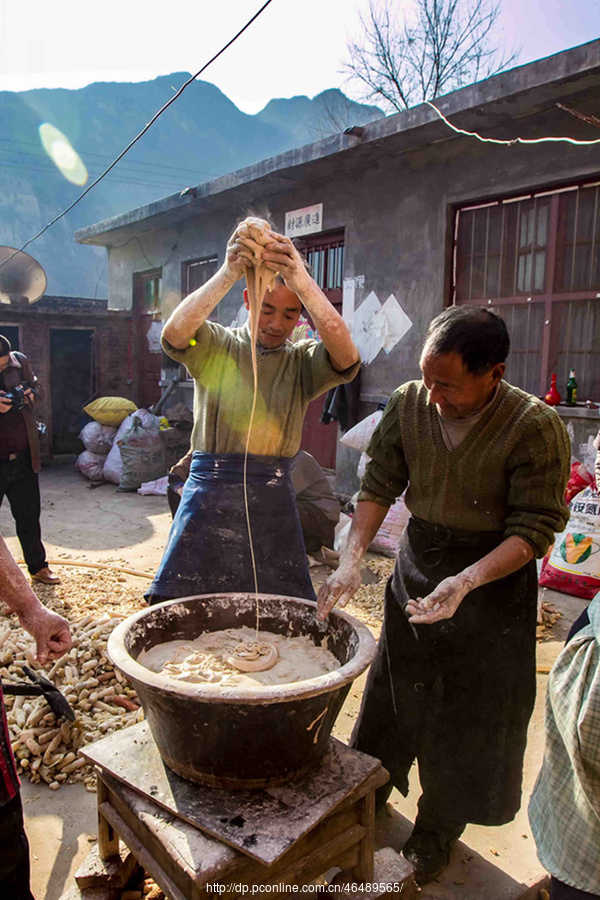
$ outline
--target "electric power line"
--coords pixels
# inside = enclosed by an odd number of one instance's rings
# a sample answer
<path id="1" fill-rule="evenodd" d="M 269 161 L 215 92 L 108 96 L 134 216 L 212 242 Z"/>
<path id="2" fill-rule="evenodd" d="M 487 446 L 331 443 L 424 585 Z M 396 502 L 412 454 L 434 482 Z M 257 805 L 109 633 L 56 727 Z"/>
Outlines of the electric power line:
<path id="1" fill-rule="evenodd" d="M 170 171 L 190 174 L 194 177 L 201 175 L 206 175 L 212 177 L 219 177 L 217 173 L 201 170 L 190 169 L 186 167 L 172 166 L 148 162 L 141 160 L 125 160 L 124 165 L 149 167 L 156 168 L 162 171 Z M 84 162 L 91 158 L 95 158 L 103 160 L 113 160 L 112 154 L 106 154 L 73 148 L 78 154 Z M 40 147 L 38 143 L 29 141 L 17 141 L 10 139 L 0 137 L 0 143 L 5 143 L 14 144 L 20 148 L 25 146 L 35 148 L 39 151 Z M 25 151 L 25 155 L 29 155 L 37 157 L 44 160 L 50 159 L 45 152 L 38 152 L 29 154 Z M 0 152 L 15 153 L 16 151 L 9 150 L 5 151 L 0 150 Z"/>
<path id="2" fill-rule="evenodd" d="M 568 137 L 552 136 L 528 139 L 519 137 L 507 140 L 483 137 L 476 132 L 472 132 L 459 128 L 451 123 L 431 101 L 425 101 L 438 115 L 445 124 L 456 133 L 475 138 L 481 142 L 511 147 L 518 144 L 525 145 L 534 145 L 542 143 L 567 143 L 578 146 L 591 146 L 600 144 L 600 139 L 586 140 L 580 140 Z"/>
<path id="3" fill-rule="evenodd" d="M 244 25 L 217 53 L 183 84 L 181 88 L 156 112 L 144 127 L 129 143 L 111 163 L 72 203 L 50 221 L 36 234 L 10 255 L 7 259 L 0 263 L 0 268 L 7 263 L 46 232 L 52 226 L 69 212 L 113 169 L 122 158 L 149 129 L 154 123 L 181 95 L 185 89 L 217 59 L 244 33 L 272 2 L 272 0 L 266 0 L 258 10 Z"/>
<path id="4" fill-rule="evenodd" d="M 156 177 L 151 180 L 134 177 L 138 174 L 148 174 L 149 179 L 152 173 L 134 173 L 130 175 L 126 172 L 119 174 L 111 173 L 110 176 L 112 182 L 124 184 L 139 184 L 151 187 L 155 187 L 176 192 L 180 190 L 183 182 L 174 178 L 168 182 L 165 176 L 161 177 Z M 24 163 L 10 159 L 4 162 L 0 162 L 0 168 L 16 168 L 20 170 L 27 170 L 35 173 L 48 174 L 53 164 L 48 160 L 45 166 L 42 158 L 39 165 L 35 163 Z"/>

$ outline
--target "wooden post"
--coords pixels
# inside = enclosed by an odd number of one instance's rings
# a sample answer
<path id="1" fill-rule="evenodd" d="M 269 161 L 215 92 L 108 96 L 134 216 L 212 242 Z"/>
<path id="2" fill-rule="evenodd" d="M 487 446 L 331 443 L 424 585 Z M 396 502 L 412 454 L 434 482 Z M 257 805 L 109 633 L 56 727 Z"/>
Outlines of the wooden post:
<path id="1" fill-rule="evenodd" d="M 375 825 L 375 791 L 372 790 L 361 800 L 360 823 L 365 829 L 365 833 L 359 845 L 359 857 L 358 864 L 352 871 L 358 882 L 372 882 L 374 871 L 374 851 L 375 841 L 374 837 Z"/>
<path id="2" fill-rule="evenodd" d="M 104 817 L 101 811 L 103 802 L 109 803 L 109 793 L 107 787 L 98 773 L 97 784 L 98 824 L 98 847 L 101 860 L 105 860 L 112 856 L 119 854 L 119 836 L 110 824 Z"/>

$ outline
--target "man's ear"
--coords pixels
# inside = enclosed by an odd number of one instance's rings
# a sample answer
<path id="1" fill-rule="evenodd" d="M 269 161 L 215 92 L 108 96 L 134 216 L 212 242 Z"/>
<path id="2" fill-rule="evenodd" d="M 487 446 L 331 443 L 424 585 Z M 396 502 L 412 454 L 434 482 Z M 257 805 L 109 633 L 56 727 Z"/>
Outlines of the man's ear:
<path id="1" fill-rule="evenodd" d="M 247 310 L 249 310 L 249 299 L 248 292 L 247 288 L 244 288 L 243 293 L 243 295 L 244 305 Z"/>
<path id="2" fill-rule="evenodd" d="M 492 368 L 491 373 L 494 385 L 498 383 L 503 377 L 505 373 L 506 367 L 505 363 L 498 363 Z"/>

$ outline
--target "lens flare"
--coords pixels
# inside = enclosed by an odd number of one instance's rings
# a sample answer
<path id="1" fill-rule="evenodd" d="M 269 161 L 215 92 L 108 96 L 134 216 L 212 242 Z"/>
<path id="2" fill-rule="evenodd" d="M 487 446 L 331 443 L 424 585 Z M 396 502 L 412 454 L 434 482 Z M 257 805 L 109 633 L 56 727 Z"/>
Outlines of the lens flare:
<path id="1" fill-rule="evenodd" d="M 47 122 L 39 126 L 40 139 L 46 153 L 59 170 L 65 179 L 74 184 L 80 186 L 84 185 L 88 179 L 88 172 L 85 165 L 67 137 L 57 128 Z"/>

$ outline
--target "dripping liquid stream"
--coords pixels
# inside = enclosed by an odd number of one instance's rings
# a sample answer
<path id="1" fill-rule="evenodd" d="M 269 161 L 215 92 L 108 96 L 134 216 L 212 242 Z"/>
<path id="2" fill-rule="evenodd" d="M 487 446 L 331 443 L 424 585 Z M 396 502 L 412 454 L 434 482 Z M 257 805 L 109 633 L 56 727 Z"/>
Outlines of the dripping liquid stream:
<path id="1" fill-rule="evenodd" d="M 256 611 L 255 642 L 259 641 L 260 609 L 257 570 L 255 556 L 249 508 L 247 478 L 247 465 L 251 435 L 257 403 L 258 387 L 257 356 L 257 346 L 258 322 L 264 289 L 262 275 L 255 267 L 246 267 L 245 273 L 248 290 L 251 325 L 251 352 L 253 375 L 253 398 L 246 440 L 244 459 L 243 481 L 245 510 L 253 572 Z"/>

